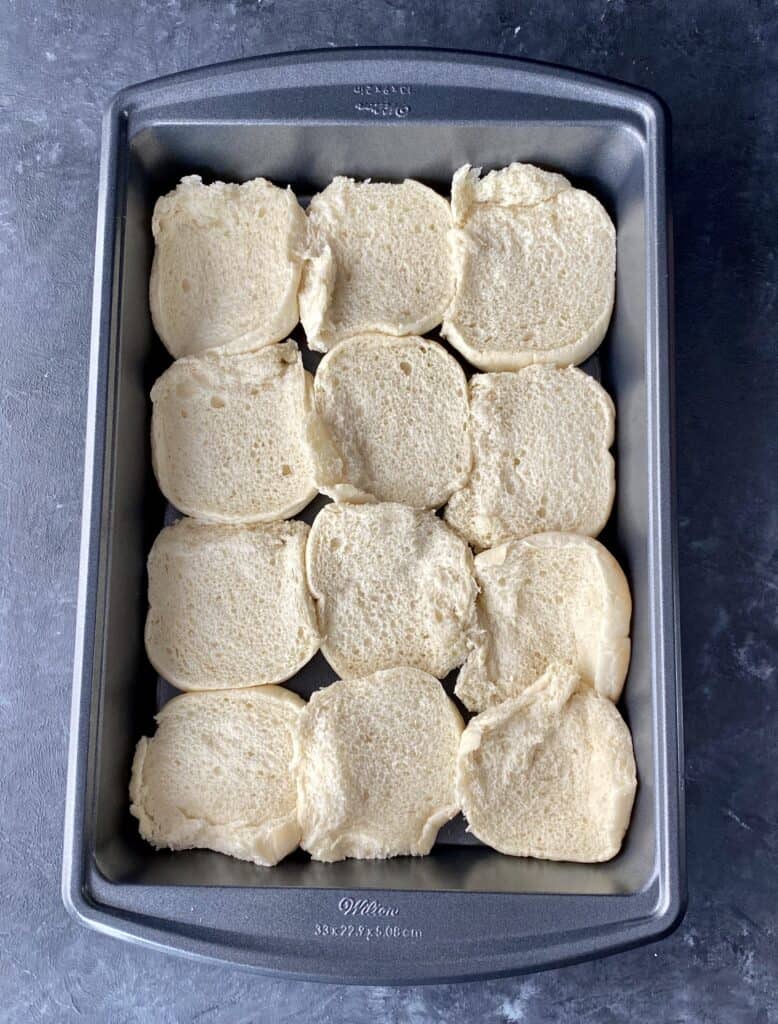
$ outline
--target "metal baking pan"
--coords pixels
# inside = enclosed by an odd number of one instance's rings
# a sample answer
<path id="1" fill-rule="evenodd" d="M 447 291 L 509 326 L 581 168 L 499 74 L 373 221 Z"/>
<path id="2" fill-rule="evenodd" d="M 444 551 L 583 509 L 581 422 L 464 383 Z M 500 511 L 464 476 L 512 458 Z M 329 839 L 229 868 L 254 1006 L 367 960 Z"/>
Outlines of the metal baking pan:
<path id="1" fill-rule="evenodd" d="M 571 71 L 511 59 L 456 52 L 375 49 L 296 53 L 253 59 L 192 71 L 130 88 L 116 96 L 105 117 L 99 196 L 80 579 L 63 874 L 64 903 L 85 925 L 138 943 L 302 978 L 364 983 L 413 983 L 514 974 L 620 950 L 663 935 L 679 921 L 685 901 L 683 789 L 673 495 L 669 240 L 666 174 L 666 118 L 660 102 L 647 93 Z M 640 782 L 632 823 L 621 855 L 603 866 L 552 863 L 505 857 L 467 838 L 461 820 L 444 829 L 430 857 L 377 862 L 312 863 L 300 850 L 274 869 L 264 869 L 204 851 L 157 853 L 140 839 L 128 809 L 127 788 L 134 745 L 152 730 L 160 692 L 142 646 L 146 598 L 145 559 L 166 512 L 153 478 L 149 450 L 150 386 L 169 361 L 152 328 L 146 298 L 152 251 L 150 216 L 154 201 L 188 171 L 237 182 L 260 174 L 310 196 L 337 174 L 392 180 L 415 177 L 447 192 L 453 171 L 465 162 L 490 168 L 525 160 L 561 171 L 602 199 L 618 229 L 617 299 L 610 332 L 591 367 L 616 400 L 618 496 L 604 540 L 619 557 L 631 581 L 634 603 L 632 664 L 621 708 L 632 730 Z M 288 685 L 305 694 L 333 677 L 319 657 Z"/>

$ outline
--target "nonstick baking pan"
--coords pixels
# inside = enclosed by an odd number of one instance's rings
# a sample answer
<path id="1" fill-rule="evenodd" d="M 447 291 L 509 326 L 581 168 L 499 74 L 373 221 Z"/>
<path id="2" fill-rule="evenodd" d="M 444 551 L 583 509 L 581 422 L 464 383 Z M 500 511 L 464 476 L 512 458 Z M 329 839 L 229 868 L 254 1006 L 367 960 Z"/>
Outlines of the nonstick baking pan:
<path id="1" fill-rule="evenodd" d="M 83 923 L 109 934 L 152 946 L 302 978 L 363 983 L 416 983 L 513 974 L 612 952 L 662 936 L 680 919 L 685 899 L 683 790 L 673 494 L 669 236 L 666 175 L 666 116 L 660 103 L 648 93 L 571 71 L 512 59 L 458 52 L 377 49 L 310 52 L 270 56 L 196 70 L 130 88 L 117 95 L 106 113 L 100 177 L 80 573 L 63 873 L 64 903 Z M 453 171 L 466 162 L 489 169 L 520 160 L 559 170 L 600 198 L 618 226 L 617 302 L 608 337 L 586 369 L 597 374 L 616 401 L 618 494 L 605 539 L 630 578 L 634 602 L 632 663 L 621 707 L 633 734 L 640 783 L 632 823 L 619 857 L 596 866 L 505 857 L 474 842 L 459 819 L 444 829 L 430 857 L 314 864 L 301 850 L 268 870 L 205 851 L 157 852 L 141 840 L 127 804 L 133 748 L 141 735 L 153 733 L 153 716 L 165 694 L 145 656 L 146 556 L 167 512 L 151 471 L 149 389 L 170 361 L 152 328 L 146 293 L 153 249 L 149 222 L 154 201 L 188 172 L 235 182 L 262 175 L 309 197 L 338 173 L 392 181 L 413 176 L 447 193 Z M 333 677 L 319 656 L 288 685 L 306 695 Z"/>

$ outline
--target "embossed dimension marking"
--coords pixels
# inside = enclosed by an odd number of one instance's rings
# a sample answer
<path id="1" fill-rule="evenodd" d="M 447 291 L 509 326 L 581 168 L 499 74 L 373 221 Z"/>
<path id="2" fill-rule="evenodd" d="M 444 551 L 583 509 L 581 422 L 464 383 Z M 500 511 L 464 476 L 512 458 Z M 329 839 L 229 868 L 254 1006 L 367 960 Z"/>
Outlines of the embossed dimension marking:
<path id="1" fill-rule="evenodd" d="M 363 98 L 354 103 L 354 109 L 362 113 L 366 113 L 379 118 L 406 118 L 410 113 L 412 108 L 405 98 L 412 95 L 412 89 L 411 85 L 378 84 L 354 85 L 352 94 Z M 382 97 L 374 99 L 370 97 Z"/>
<path id="2" fill-rule="evenodd" d="M 399 916 L 399 907 L 376 900 L 347 896 L 341 898 L 337 904 L 337 911 L 345 917 L 374 918 L 384 919 L 381 923 L 338 923 L 314 922 L 313 936 L 334 939 L 342 938 L 369 941 L 379 939 L 406 941 L 422 939 L 422 930 L 416 927 L 383 921 Z"/>
<path id="3" fill-rule="evenodd" d="M 369 925 L 340 923 L 335 925 L 322 922 L 315 922 L 313 932 L 314 936 L 334 939 L 343 938 L 367 941 L 378 939 L 384 939 L 406 941 L 422 938 L 422 929 L 394 924 L 379 924 Z"/>

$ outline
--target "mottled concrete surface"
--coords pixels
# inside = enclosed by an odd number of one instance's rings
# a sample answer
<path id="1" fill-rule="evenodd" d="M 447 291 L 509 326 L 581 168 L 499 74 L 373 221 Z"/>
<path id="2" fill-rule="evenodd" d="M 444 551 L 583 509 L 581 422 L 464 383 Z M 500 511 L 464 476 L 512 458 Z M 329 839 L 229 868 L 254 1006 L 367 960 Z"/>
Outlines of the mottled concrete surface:
<path id="1" fill-rule="evenodd" d="M 374 1021 L 635 1022 L 778 1022 L 778 758 L 776 754 L 776 614 L 778 522 L 776 444 L 776 65 L 775 3 L 713 2 L 447 3 L 396 0 L 348 5 L 327 0 L 260 0 L 254 3 L 8 1 L 0 12 L 0 298 L 3 328 L 0 346 L 0 505 L 4 535 L 0 581 L 0 721 L 0 1017 L 6 1021 Z M 125 84 L 212 61 L 308 45 L 411 43 L 492 50 L 573 65 L 653 88 L 669 102 L 674 119 L 680 545 L 688 791 L 689 909 L 681 929 L 662 943 L 596 962 L 522 979 L 429 989 L 365 990 L 284 983 L 150 953 L 82 930 L 66 916 L 58 894 L 75 594 L 100 113 L 109 95 Z"/>

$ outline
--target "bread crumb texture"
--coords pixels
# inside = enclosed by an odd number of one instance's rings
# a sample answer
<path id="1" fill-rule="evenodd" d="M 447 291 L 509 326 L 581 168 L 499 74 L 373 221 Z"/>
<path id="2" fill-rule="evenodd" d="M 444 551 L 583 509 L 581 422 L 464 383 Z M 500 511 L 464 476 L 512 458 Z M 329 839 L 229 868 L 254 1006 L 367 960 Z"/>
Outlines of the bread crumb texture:
<path id="1" fill-rule="evenodd" d="M 161 489 L 170 502 L 185 514 L 211 522 L 263 522 L 286 518 L 299 512 L 317 493 L 313 477 L 313 461 L 305 436 L 305 418 L 310 409 L 311 379 L 304 369 L 297 345 L 292 340 L 250 353 L 226 354 L 217 351 L 177 360 L 157 381 L 152 389 L 152 447 L 154 468 Z"/>
<path id="2" fill-rule="evenodd" d="M 616 229 L 602 205 L 589 193 L 572 187 L 565 177 L 526 164 L 516 163 L 480 178 L 480 170 L 466 165 L 457 171 L 452 182 L 452 207 L 455 225 L 452 236 L 456 283 L 455 296 L 442 326 L 443 335 L 475 366 L 483 370 L 514 370 L 538 362 L 563 366 L 584 361 L 598 346 L 607 331 L 615 296 Z"/>
<path id="3" fill-rule="evenodd" d="M 295 521 L 253 526 L 222 526 L 183 519 L 159 533 L 148 558 L 149 604 L 145 633 L 147 656 L 164 679 L 182 689 L 216 689 L 277 683 L 288 679 L 312 657 L 319 645 L 315 607 L 306 585 L 304 562 L 308 525 Z"/>
<path id="4" fill-rule="evenodd" d="M 325 352 L 343 339 L 363 333 L 378 332 L 393 335 L 422 334 L 440 324 L 453 296 L 454 280 L 450 249 L 451 213 L 449 203 L 428 187 L 409 179 L 400 184 L 377 183 L 338 177 L 311 201 L 308 211 L 308 243 L 299 298 L 301 317 L 310 348 Z"/>
<path id="5" fill-rule="evenodd" d="M 394 338 L 383 335 L 365 335 L 342 342 L 322 360 L 314 380 L 315 421 L 309 425 L 308 440 L 314 450 L 318 488 L 337 500 L 371 500 L 399 502 L 417 508 L 435 508 L 445 503 L 453 491 L 463 486 L 469 477 L 471 462 L 468 389 L 464 372 L 454 358 L 438 343 L 417 337 Z"/>
<path id="6" fill-rule="evenodd" d="M 298 778 L 302 845 L 315 860 L 336 861 L 345 858 L 385 858 L 404 854 L 423 855 L 430 851 L 441 826 L 458 812 L 454 783 L 457 749 L 463 726 L 461 717 L 436 679 L 415 669 L 399 668 L 376 673 L 368 677 L 336 682 L 314 694 L 302 716 Z"/>
<path id="7" fill-rule="evenodd" d="M 479 711 L 524 692 L 555 661 L 567 663 L 579 673 L 584 683 L 615 702 L 619 698 L 629 666 L 631 599 L 627 581 L 617 561 L 597 540 L 573 534 L 547 533 L 511 542 L 478 555 L 474 563 L 479 592 L 477 603 L 480 628 L 476 644 L 460 671 L 455 693 L 471 711 Z"/>
<path id="8" fill-rule="evenodd" d="M 519 696 L 503 702 L 473 718 L 468 724 L 460 744 L 457 768 L 457 793 L 471 833 L 504 854 L 562 861 L 593 862 L 607 861 L 618 853 L 631 816 L 637 782 L 630 732 L 613 703 L 583 685 L 575 672 L 565 666 L 553 665 L 535 685 Z"/>
<path id="9" fill-rule="evenodd" d="M 156 734 L 139 742 L 134 759 L 130 789 L 131 813 L 138 819 L 141 836 L 156 847 L 174 849 L 207 848 L 267 867 L 276 863 L 299 845 L 300 829 L 297 817 L 297 789 L 294 771 L 300 715 L 304 702 L 294 694 L 276 686 L 211 693 L 184 694 L 169 702 L 156 717 Z"/>
<path id="10" fill-rule="evenodd" d="M 472 557 L 467 545 L 431 512 L 416 511 L 395 503 L 357 505 L 329 504 L 315 519 L 307 549 L 308 582 L 317 603 L 323 654 L 339 676 L 347 678 L 397 666 L 413 666 L 441 679 L 463 661 L 471 645 L 470 633 L 474 627 L 476 587 L 472 571 Z"/>
<path id="11" fill-rule="evenodd" d="M 261 177 L 239 185 L 217 182 L 205 186 L 198 175 L 185 176 L 175 190 L 157 200 L 151 221 L 155 247 L 150 283 L 150 306 L 155 329 L 173 357 L 195 354 L 216 347 L 232 351 L 249 351 L 283 339 L 297 325 L 299 313 L 297 296 L 306 236 L 306 217 L 291 188 L 281 189 Z"/>
<path id="12" fill-rule="evenodd" d="M 453 494 L 445 510 L 446 521 L 477 549 L 492 547 L 514 538 L 550 531 L 598 535 L 609 517 L 615 493 L 615 466 L 609 450 L 614 438 L 615 410 L 609 395 L 594 379 L 578 369 L 533 366 L 517 372 L 478 374 L 470 379 L 470 402 L 474 468 L 466 486 Z"/>

